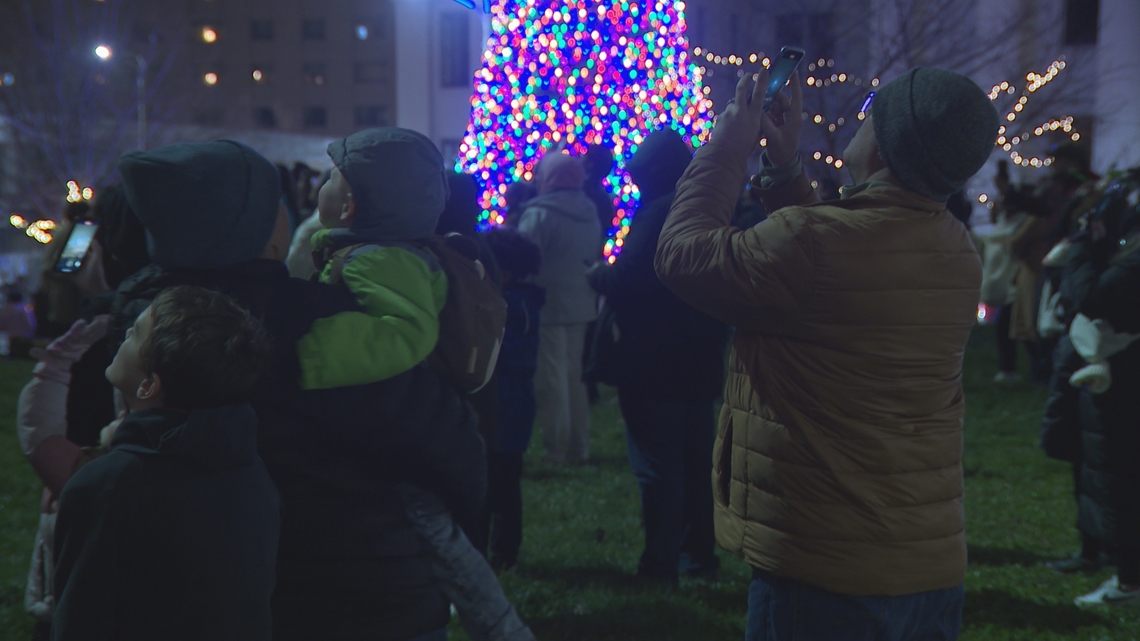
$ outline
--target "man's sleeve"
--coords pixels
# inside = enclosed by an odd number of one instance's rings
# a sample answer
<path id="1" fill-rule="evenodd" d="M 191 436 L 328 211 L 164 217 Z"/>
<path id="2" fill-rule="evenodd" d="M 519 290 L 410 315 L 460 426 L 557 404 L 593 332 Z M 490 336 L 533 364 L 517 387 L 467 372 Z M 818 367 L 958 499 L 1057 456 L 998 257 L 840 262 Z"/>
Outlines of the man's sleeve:
<path id="1" fill-rule="evenodd" d="M 724 151 L 711 142 L 699 150 L 678 185 L 677 194 L 660 236 L 655 263 L 657 273 L 663 283 L 689 304 L 713 317 L 747 331 L 761 331 L 778 314 L 783 325 L 800 313 L 802 299 L 807 293 L 813 275 L 812 250 L 804 215 L 793 207 L 774 213 L 767 220 L 746 231 L 730 226 L 739 188 L 744 178 L 744 165 L 724 159 Z"/>
<path id="2" fill-rule="evenodd" d="M 369 383 L 387 379 L 410 369 L 425 359 L 434 349 L 439 337 L 439 314 L 447 295 L 447 280 L 441 269 L 433 272 L 423 259 L 407 250 L 395 246 L 361 254 L 346 264 L 342 273 L 343 282 L 355 296 L 364 312 L 345 312 L 316 320 L 309 332 L 296 343 L 301 366 L 303 389 L 324 389 Z"/>
<path id="3" fill-rule="evenodd" d="M 527 207 L 520 218 L 518 230 L 532 239 L 542 248 L 546 247 L 544 227 L 540 223 L 544 212 L 541 208 L 535 207 Z"/>

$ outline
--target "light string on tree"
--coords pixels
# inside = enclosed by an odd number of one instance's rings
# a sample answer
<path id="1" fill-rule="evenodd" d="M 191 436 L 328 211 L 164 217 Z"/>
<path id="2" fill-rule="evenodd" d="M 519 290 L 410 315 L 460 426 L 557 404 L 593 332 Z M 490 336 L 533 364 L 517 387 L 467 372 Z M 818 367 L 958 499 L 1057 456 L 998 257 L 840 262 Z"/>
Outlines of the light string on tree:
<path id="1" fill-rule="evenodd" d="M 754 64 L 758 63 L 767 68 L 770 64 L 770 59 L 762 52 L 757 52 L 751 53 L 746 56 L 731 54 L 725 56 L 714 53 L 703 47 L 698 46 L 693 49 L 693 55 L 698 60 L 702 58 L 709 63 L 725 66 L 742 66 L 746 61 Z"/>
<path id="2" fill-rule="evenodd" d="M 694 148 L 706 138 L 711 127 L 711 102 L 702 90 L 703 72 L 692 63 L 687 49 L 684 1 L 624 0 L 493 0 L 491 32 L 481 69 L 475 73 L 471 118 L 456 167 L 480 181 L 480 228 L 503 224 L 508 183 L 533 179 L 541 155 L 559 147 L 579 157 L 593 144 L 613 149 L 618 168 L 607 178 L 607 189 L 614 197 L 616 213 L 602 253 L 610 263 L 620 254 L 639 195 L 624 166 L 648 134 L 666 125 L 678 131 Z"/>
<path id="3" fill-rule="evenodd" d="M 1071 135 L 1068 137 L 1074 142 L 1079 141 L 1081 137 L 1074 129 L 1074 120 L 1072 116 L 1047 121 L 1030 132 L 1010 135 L 1009 131 L 1028 104 L 1030 94 L 1034 93 L 1053 80 L 1067 65 L 1063 58 L 1052 62 L 1045 74 L 1029 73 L 1026 77 L 1026 86 L 1018 100 L 1004 118 L 1009 124 L 1000 127 L 997 143 L 1010 157 L 1014 163 L 1024 167 L 1046 167 L 1052 164 L 1053 158 L 1025 157 L 1017 151 L 1016 147 L 1033 137 L 1037 137 L 1060 130 Z M 1016 94 L 1016 88 L 1006 80 L 993 86 L 989 95 L 991 101 L 995 101 L 1004 94 Z"/>
<path id="4" fill-rule="evenodd" d="M 1007 124 L 1000 127 L 996 144 L 1009 154 L 1012 161 L 1020 166 L 1038 168 L 1051 166 L 1053 158 L 1025 157 L 1015 148 L 1033 137 L 1039 137 L 1059 130 L 1069 135 L 1070 140 L 1075 142 L 1081 140 L 1081 134 L 1075 130 L 1074 118 L 1070 116 L 1047 121 L 1030 132 L 1013 135 L 1008 133 L 1012 125 L 1026 108 L 1030 96 L 1055 79 L 1067 65 L 1063 57 L 1052 62 L 1044 73 L 1029 72 L 1026 76 L 1026 83 L 1022 95 L 1005 116 Z M 864 85 L 863 80 L 850 74 L 834 71 L 835 60 L 821 58 L 810 64 L 804 82 L 807 87 L 821 89 L 837 84 L 852 83 L 857 86 Z M 722 66 L 741 67 L 746 61 L 755 62 L 764 56 L 763 51 L 745 56 L 734 54 L 718 54 L 702 47 L 695 47 L 693 51 L 695 57 L 709 63 Z M 832 133 L 849 121 L 842 115 L 830 122 L 822 113 L 811 114 L 805 111 L 804 118 Z M 843 160 L 832 154 L 819 150 L 806 155 L 813 160 L 820 161 L 837 169 L 843 167 Z M 1008 80 L 993 86 L 989 95 L 990 101 L 995 101 L 1005 94 L 1013 95 L 1019 91 Z M 879 78 L 873 78 L 866 86 L 873 88 L 880 84 Z M 982 194 L 978 200 L 984 204 L 989 200 L 987 194 Z M 858 120 L 865 120 L 865 114 L 861 111 L 854 116 Z M 763 57 L 763 63 L 766 68 L 770 60 Z M 812 181 L 812 187 L 818 187 L 818 181 Z M 701 67 L 702 73 L 707 73 L 706 68 Z"/>

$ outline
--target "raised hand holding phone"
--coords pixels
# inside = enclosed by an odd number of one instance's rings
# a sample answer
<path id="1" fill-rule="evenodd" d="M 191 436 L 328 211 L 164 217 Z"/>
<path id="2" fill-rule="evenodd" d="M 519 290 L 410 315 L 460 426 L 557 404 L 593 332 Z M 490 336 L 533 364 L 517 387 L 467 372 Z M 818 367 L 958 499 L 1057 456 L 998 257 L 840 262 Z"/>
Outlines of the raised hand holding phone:
<path id="1" fill-rule="evenodd" d="M 759 95 L 769 85 L 769 70 L 762 70 L 754 74 L 745 74 L 738 83 L 734 98 L 717 117 L 712 136 L 713 143 L 730 147 L 741 159 L 745 159 L 753 152 L 761 137 L 767 138 L 766 150 L 771 164 L 778 166 L 786 164 L 795 158 L 803 125 L 802 114 L 802 89 L 797 71 L 792 73 L 787 91 L 780 91 L 772 101 L 766 114 L 762 100 L 750 100 L 750 95 Z"/>

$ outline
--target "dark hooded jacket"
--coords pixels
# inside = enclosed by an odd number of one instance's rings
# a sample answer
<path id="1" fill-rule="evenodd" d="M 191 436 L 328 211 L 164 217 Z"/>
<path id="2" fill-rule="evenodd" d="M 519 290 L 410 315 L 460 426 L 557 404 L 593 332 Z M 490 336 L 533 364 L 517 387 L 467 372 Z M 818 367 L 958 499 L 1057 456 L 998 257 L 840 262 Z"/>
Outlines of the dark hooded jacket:
<path id="1" fill-rule="evenodd" d="M 1079 405 L 1080 424 L 1082 429 L 1080 450 L 1082 465 L 1078 487 L 1078 528 L 1083 531 L 1111 543 L 1119 534 L 1134 533 L 1140 529 L 1140 467 L 1136 463 L 1140 450 L 1140 394 L 1140 341 L 1136 341 L 1122 351 L 1108 358 L 1112 379 L 1112 386 L 1103 395 L 1081 390 Z M 1064 293 L 1074 306 L 1074 311 L 1090 318 L 1107 320 L 1117 333 L 1140 334 L 1140 249 L 1123 252 L 1110 260 L 1110 245 L 1106 242 L 1094 244 L 1086 240 L 1075 243 L 1065 274 Z"/>
<path id="2" fill-rule="evenodd" d="M 126 418 L 116 433 L 109 453 L 85 466 L 72 477 L 61 494 L 55 541 L 57 607 L 52 628 L 53 639 L 72 641 L 86 639 L 198 641 L 203 639 L 245 641 L 271 639 L 270 601 L 273 589 L 280 520 L 278 494 L 256 450 L 257 420 L 252 409 L 244 404 L 191 412 L 163 409 L 137 411 Z"/>
<path id="3" fill-rule="evenodd" d="M 641 194 L 641 203 L 616 264 L 593 271 L 589 278 L 591 286 L 606 298 L 606 304 L 612 307 L 618 329 L 614 375 L 619 392 L 650 397 L 710 401 L 720 396 L 723 390 L 728 327 L 686 304 L 660 282 L 653 267 L 657 241 L 673 200 L 675 186 L 691 160 L 691 151 L 673 130 L 662 130 L 649 136 L 630 162 L 628 168 Z"/>
<path id="4" fill-rule="evenodd" d="M 296 344 L 318 318 L 360 309 L 351 293 L 344 288 L 290 278 L 282 262 L 256 259 L 224 270 L 164 270 L 152 264 L 120 286 L 109 333 L 116 346 L 134 318 L 165 287 L 189 283 L 227 293 L 262 321 L 276 349 L 274 377 L 253 403 L 259 420 L 258 449 L 282 497 L 281 539 L 273 604 L 274 639 L 401 640 L 444 627 L 449 619 L 448 601 L 431 572 L 430 550 L 417 536 L 392 488 L 396 482 L 410 482 L 438 494 L 459 519 L 472 519 L 481 507 L 486 486 L 486 461 L 475 415 L 456 391 L 423 365 L 376 384 L 302 392 Z"/>
<path id="5" fill-rule="evenodd" d="M 257 448 L 281 496 L 281 532 L 272 605 L 274 640 L 400 641 L 444 627 L 449 619 L 449 602 L 432 573 L 430 549 L 415 533 L 393 486 L 406 481 L 436 493 L 460 519 L 480 511 L 486 486 L 486 461 L 474 414 L 457 391 L 422 365 L 382 381 L 366 385 L 310 391 L 299 390 L 301 372 L 297 344 L 318 319 L 363 310 L 347 288 L 290 278 L 284 263 L 256 258 L 267 244 L 277 213 L 281 185 L 271 163 L 240 144 L 205 143 L 201 146 L 174 145 L 142 154 L 128 154 L 120 164 L 131 205 L 147 227 L 150 253 L 155 262 L 120 284 L 112 305 L 111 348 L 115 348 L 138 313 L 166 286 L 190 284 L 220 291 L 232 297 L 263 323 L 276 351 L 272 377 L 252 402 L 258 418 Z M 168 193 L 193 193 L 190 203 L 177 200 L 171 211 Z"/>

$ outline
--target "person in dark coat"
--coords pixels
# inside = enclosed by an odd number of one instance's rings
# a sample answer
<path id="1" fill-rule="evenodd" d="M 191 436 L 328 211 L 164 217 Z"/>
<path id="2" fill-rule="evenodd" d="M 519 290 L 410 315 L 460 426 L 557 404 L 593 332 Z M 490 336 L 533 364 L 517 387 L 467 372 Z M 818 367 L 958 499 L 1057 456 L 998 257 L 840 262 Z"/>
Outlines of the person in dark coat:
<path id="1" fill-rule="evenodd" d="M 114 290 L 127 278 L 151 263 L 147 252 L 145 231 L 142 224 L 131 210 L 122 185 L 114 185 L 98 190 L 92 213 L 100 224 L 95 237 L 96 243 L 85 259 L 81 272 L 87 269 L 100 271 L 103 276 L 86 280 L 105 283 L 109 291 L 98 293 L 91 292 L 81 316 L 89 322 L 97 315 L 108 314 L 115 295 Z M 104 339 L 99 339 L 72 367 L 72 390 L 67 399 L 67 438 L 80 446 L 91 447 L 98 443 L 100 430 L 116 418 L 111 386 L 104 376 L 105 368 L 110 365 L 115 349 Z"/>
<path id="2" fill-rule="evenodd" d="M 422 364 L 382 382 L 343 388 L 301 391 L 297 343 L 320 318 L 362 309 L 347 288 L 290 278 L 284 262 L 290 243 L 288 216 L 279 201 L 279 181 L 271 163 L 239 142 L 179 144 L 125 155 L 119 164 L 130 203 L 147 229 L 152 263 L 119 286 L 107 337 L 115 345 L 127 327 L 163 287 L 191 283 L 228 294 L 262 322 L 274 346 L 273 376 L 252 401 L 259 420 L 258 449 L 282 497 L 282 526 L 272 607 L 275 640 L 393 641 L 441 639 L 450 618 L 449 602 L 432 570 L 432 551 L 416 532 L 394 487 L 404 481 L 436 493 L 458 518 L 473 518 L 482 504 L 486 486 L 486 461 L 474 414 L 455 388 Z M 170 200 L 168 193 L 186 194 L 182 199 Z"/>
<path id="3" fill-rule="evenodd" d="M 57 601 L 51 638 L 66 641 L 87 639 L 268 641 L 272 634 L 270 603 L 273 588 L 280 519 L 278 494 L 256 450 L 257 418 L 248 403 L 270 361 L 270 347 L 259 324 L 225 295 L 198 288 L 180 287 L 164 291 L 136 320 L 106 374 L 132 410 L 115 431 L 108 453 L 83 467 L 68 481 L 61 494 L 55 534 L 55 588 Z"/>
<path id="4" fill-rule="evenodd" d="M 1099 531 L 1101 540 L 1114 541 L 1118 572 L 1098 589 L 1077 599 L 1079 605 L 1102 605 L 1140 604 L 1140 466 L 1136 465 L 1140 457 L 1140 396 L 1140 341 L 1135 341 L 1106 360 L 1111 372 L 1111 386 L 1099 394 L 1088 388 L 1082 392 L 1080 401 L 1083 465 L 1080 481 L 1079 522 L 1080 531 Z M 1065 274 L 1064 292 L 1076 312 L 1094 320 L 1107 321 L 1118 334 L 1140 334 L 1140 208 L 1134 205 L 1140 184 L 1123 180 L 1116 188 L 1110 187 L 1101 206 L 1089 217 L 1088 230 L 1075 236 Z"/>
<path id="5" fill-rule="evenodd" d="M 529 446 L 536 415 L 534 376 L 536 371 L 539 345 L 540 310 L 545 301 L 544 289 L 526 280 L 540 271 L 541 252 L 537 244 L 516 230 L 504 227 L 491 230 L 487 235 L 487 242 L 496 257 L 503 277 L 502 294 L 509 307 L 502 345 L 496 367 L 499 404 L 496 445 L 488 454 L 488 498 L 490 559 L 493 567 L 506 570 L 517 563 L 522 541 L 522 505 L 521 482 L 524 454 Z"/>
<path id="6" fill-rule="evenodd" d="M 691 160 L 691 151 L 677 132 L 666 128 L 647 137 L 627 167 L 640 192 L 642 202 L 617 263 L 593 270 L 589 281 L 613 309 L 616 331 L 616 388 L 626 427 L 630 462 L 639 483 L 647 543 L 637 573 L 644 578 L 677 582 L 679 569 L 695 575 L 715 576 L 720 562 L 714 554 L 713 509 L 709 484 L 715 427 L 714 402 L 723 389 L 727 327 L 688 306 L 660 282 L 653 268 L 658 237 L 673 201 L 675 186 Z"/>
<path id="7" fill-rule="evenodd" d="M 596 207 L 600 226 L 602 231 L 603 241 L 614 226 L 613 220 L 615 213 L 614 198 L 607 188 L 605 181 L 612 172 L 614 164 L 614 155 L 611 149 L 602 145 L 589 145 L 582 161 L 586 174 L 583 190 Z"/>

